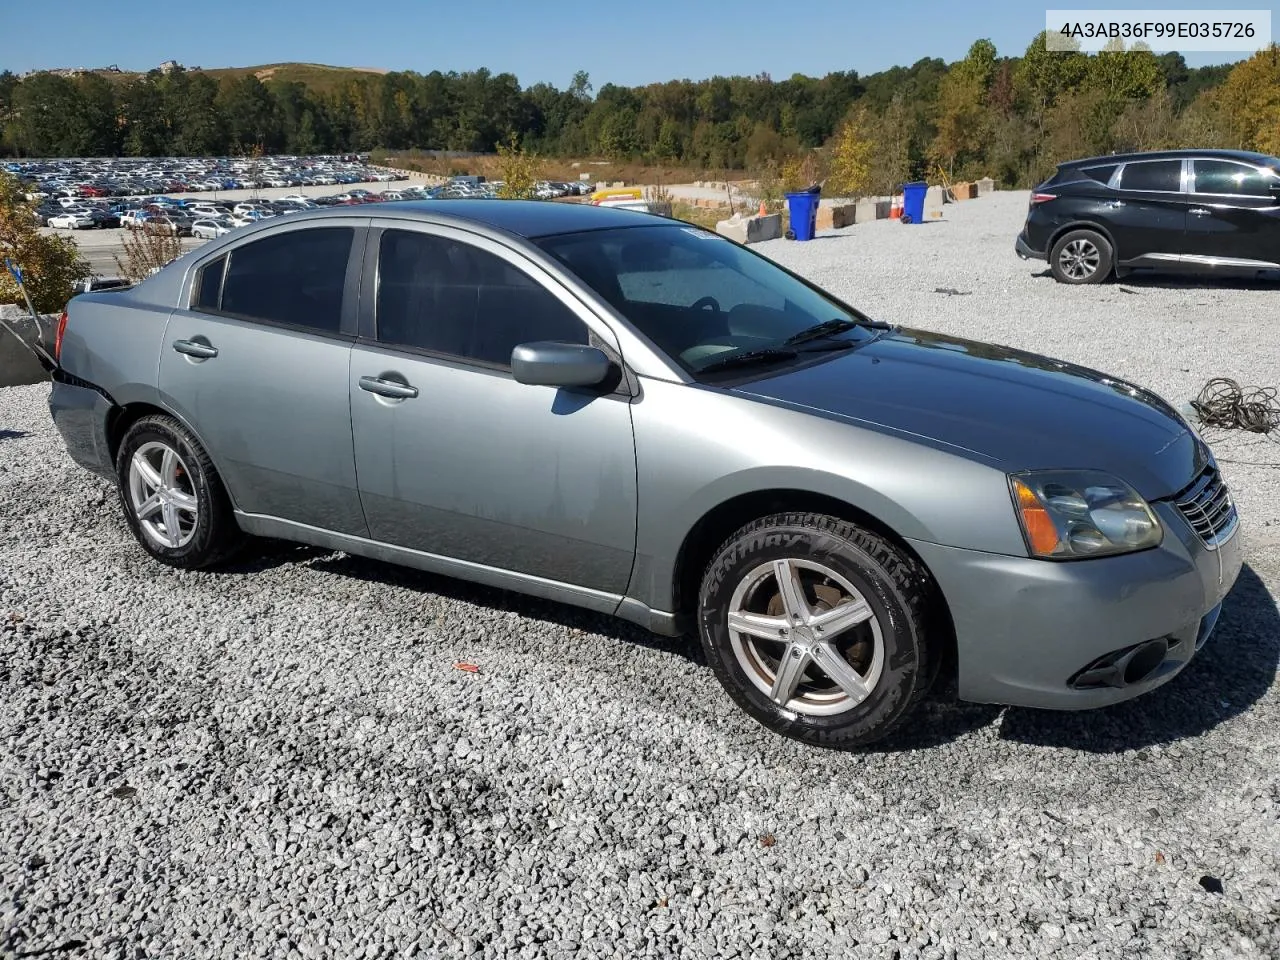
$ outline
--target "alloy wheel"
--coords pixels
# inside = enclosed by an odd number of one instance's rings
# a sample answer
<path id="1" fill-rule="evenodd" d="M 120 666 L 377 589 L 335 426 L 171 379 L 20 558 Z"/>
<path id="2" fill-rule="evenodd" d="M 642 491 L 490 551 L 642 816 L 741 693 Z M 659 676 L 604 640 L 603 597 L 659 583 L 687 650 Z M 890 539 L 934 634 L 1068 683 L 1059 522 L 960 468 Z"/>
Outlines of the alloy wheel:
<path id="1" fill-rule="evenodd" d="M 141 445 L 131 458 L 128 472 L 130 501 L 133 511 L 144 534 L 158 546 L 174 549 L 188 545 L 195 533 L 198 520 L 198 500 L 188 469 L 175 449 L 162 442 L 152 441 Z"/>
<path id="2" fill-rule="evenodd" d="M 1083 280 L 1092 276 L 1098 269 L 1102 257 L 1096 245 L 1087 239 L 1079 238 L 1065 245 L 1059 255 L 1059 264 L 1064 274 L 1074 280 Z"/>
<path id="3" fill-rule="evenodd" d="M 884 667 L 885 647 L 879 621 L 864 596 L 845 578 L 823 564 L 811 560 L 781 559 L 759 565 L 739 582 L 728 605 L 727 624 L 731 645 L 738 663 L 748 680 L 780 707 L 808 716 L 830 716 L 853 710 L 869 696 L 879 681 Z"/>

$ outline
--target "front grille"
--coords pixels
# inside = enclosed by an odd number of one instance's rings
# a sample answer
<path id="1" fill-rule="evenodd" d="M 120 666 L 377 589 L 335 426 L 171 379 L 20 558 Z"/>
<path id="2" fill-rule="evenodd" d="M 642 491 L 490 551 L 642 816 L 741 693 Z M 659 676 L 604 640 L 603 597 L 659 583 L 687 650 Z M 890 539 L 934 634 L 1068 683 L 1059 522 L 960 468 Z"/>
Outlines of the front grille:
<path id="1" fill-rule="evenodd" d="M 1238 514 L 1229 490 L 1215 466 L 1211 464 L 1205 468 L 1189 486 L 1172 498 L 1175 505 L 1202 541 L 1209 547 L 1214 547 L 1229 539 L 1234 532 L 1238 522 Z"/>

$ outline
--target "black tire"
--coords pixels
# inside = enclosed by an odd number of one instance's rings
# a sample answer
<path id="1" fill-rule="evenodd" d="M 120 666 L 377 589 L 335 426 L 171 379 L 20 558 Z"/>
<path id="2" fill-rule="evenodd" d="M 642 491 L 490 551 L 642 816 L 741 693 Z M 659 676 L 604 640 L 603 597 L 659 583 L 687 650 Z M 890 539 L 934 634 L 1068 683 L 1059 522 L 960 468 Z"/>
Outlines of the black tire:
<path id="1" fill-rule="evenodd" d="M 1113 249 L 1105 236 L 1093 230 L 1079 229 L 1069 231 L 1056 241 L 1050 253 L 1049 261 L 1052 274 L 1058 282 L 1072 285 L 1101 283 L 1111 275 L 1113 266 Z"/>
<path id="2" fill-rule="evenodd" d="M 205 569 L 228 559 L 242 546 L 245 539 L 235 520 L 231 503 L 223 485 L 207 454 L 193 435 L 174 418 L 160 414 L 143 417 L 130 426 L 122 439 L 116 458 L 117 487 L 126 521 L 138 542 L 149 555 L 167 565 L 187 569 Z M 163 545 L 146 531 L 134 505 L 131 489 L 131 464 L 136 453 L 145 447 L 155 452 L 157 443 L 176 452 L 178 460 L 178 481 L 184 493 L 193 497 L 196 506 L 195 521 L 184 530 L 182 520 L 178 522 L 180 545 Z M 191 514 L 183 514 L 189 522 Z"/>
<path id="3" fill-rule="evenodd" d="M 913 711 L 935 680 L 945 645 L 937 623 L 938 595 L 930 577 L 919 563 L 883 538 L 843 520 L 819 514 L 787 512 L 758 519 L 736 531 L 716 553 L 705 574 L 699 594 L 698 631 L 707 657 L 720 683 L 738 705 L 772 732 L 815 746 L 842 749 L 861 747 L 884 738 Z M 740 635 L 738 648 L 727 621 L 736 589 L 751 580 L 765 564 L 783 559 L 821 565 L 856 589 L 875 618 L 841 633 L 851 645 L 842 655 L 868 681 L 866 698 L 829 715 L 813 715 L 811 706 L 797 708 L 804 696 L 776 704 L 766 689 L 770 678 L 757 670 L 753 679 L 740 651 L 745 643 L 758 644 L 757 653 L 772 643 L 778 651 L 773 678 L 788 653 L 801 657 L 784 641 L 753 640 Z M 879 670 L 857 668 L 858 652 L 875 648 L 877 628 L 883 655 Z M 810 606 L 819 589 L 830 592 L 833 581 L 810 569 L 804 575 L 816 578 L 806 586 Z M 813 659 L 800 678 L 811 690 L 831 682 L 823 673 L 813 674 Z"/>

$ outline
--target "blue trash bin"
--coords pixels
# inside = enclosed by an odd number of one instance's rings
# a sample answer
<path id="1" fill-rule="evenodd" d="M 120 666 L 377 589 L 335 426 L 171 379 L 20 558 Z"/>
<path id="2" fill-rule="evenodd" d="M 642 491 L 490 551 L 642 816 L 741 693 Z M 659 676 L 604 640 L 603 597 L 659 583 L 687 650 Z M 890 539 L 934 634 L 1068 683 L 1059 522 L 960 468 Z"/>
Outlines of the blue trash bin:
<path id="1" fill-rule="evenodd" d="M 917 224 L 923 222 L 925 197 L 928 187 L 927 182 L 921 181 L 904 184 L 902 188 L 903 192 L 903 210 L 901 219 L 903 223 L 912 223 Z"/>
<path id="2" fill-rule="evenodd" d="M 816 223 L 820 194 L 809 192 L 785 193 L 788 204 L 791 231 L 798 242 L 812 240 L 816 232 Z"/>

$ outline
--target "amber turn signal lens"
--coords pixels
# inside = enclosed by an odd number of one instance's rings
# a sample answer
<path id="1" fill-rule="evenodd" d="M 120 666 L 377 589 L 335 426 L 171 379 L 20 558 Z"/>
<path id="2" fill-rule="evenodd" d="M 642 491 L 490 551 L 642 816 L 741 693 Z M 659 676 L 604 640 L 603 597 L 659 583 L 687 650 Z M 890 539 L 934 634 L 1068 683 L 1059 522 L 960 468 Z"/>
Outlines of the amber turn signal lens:
<path id="1" fill-rule="evenodd" d="M 1022 480 L 1014 479 L 1013 483 L 1022 520 L 1032 552 L 1041 556 L 1051 556 L 1059 545 L 1059 533 L 1050 515 L 1034 492 Z"/>

